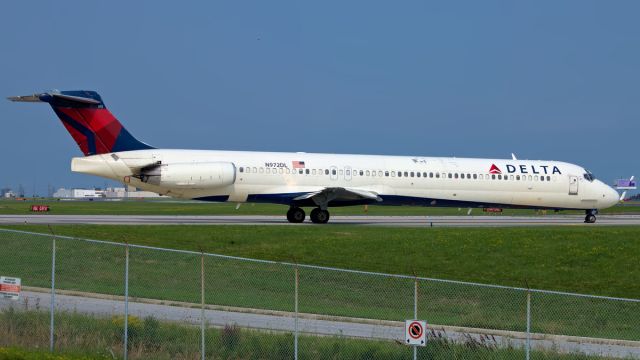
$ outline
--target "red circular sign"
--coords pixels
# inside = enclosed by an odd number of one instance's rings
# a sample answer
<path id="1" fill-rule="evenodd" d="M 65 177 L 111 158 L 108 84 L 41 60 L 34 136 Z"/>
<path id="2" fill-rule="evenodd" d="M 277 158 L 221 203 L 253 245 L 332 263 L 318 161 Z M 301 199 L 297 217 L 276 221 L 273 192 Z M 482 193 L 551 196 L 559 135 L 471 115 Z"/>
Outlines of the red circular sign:
<path id="1" fill-rule="evenodd" d="M 416 339 L 416 340 L 422 337 L 423 332 L 423 328 L 421 324 L 418 321 L 410 323 L 408 330 L 409 335 L 412 339 Z"/>

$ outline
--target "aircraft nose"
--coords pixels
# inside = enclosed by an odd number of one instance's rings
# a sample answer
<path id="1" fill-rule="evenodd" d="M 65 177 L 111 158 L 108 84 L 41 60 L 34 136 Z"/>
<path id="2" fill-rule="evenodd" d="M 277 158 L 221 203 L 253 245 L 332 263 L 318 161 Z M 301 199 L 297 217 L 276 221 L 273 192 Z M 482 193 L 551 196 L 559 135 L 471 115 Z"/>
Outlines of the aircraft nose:
<path id="1" fill-rule="evenodd" d="M 603 183 L 601 183 L 602 195 L 602 200 L 603 208 L 606 208 L 611 207 L 615 205 L 619 202 L 619 196 L 620 196 L 616 190 L 609 186 Z"/>

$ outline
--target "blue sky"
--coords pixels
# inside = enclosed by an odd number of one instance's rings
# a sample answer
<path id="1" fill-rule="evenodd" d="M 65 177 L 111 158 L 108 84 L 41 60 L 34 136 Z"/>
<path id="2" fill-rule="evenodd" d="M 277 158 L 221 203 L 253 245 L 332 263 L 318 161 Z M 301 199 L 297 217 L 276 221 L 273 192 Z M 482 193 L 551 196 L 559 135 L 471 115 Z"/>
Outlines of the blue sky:
<path id="1" fill-rule="evenodd" d="M 637 159 L 640 109 L 640 5 L 639 1 L 579 1 L 399 1 L 230 1 L 226 2 L 78 1 L 12 1 L 4 3 L 0 18 L 0 96 L 20 95 L 52 89 L 90 89 L 99 91 L 108 107 L 135 136 L 157 147 L 273 151 L 292 151 L 508 158 L 513 151 L 521 158 L 562 160 L 583 165 L 607 182 L 619 176 L 640 175 Z M 82 154 L 47 105 L 0 102 L 0 152 L 3 156 L 0 172 L 0 186 L 23 184 L 28 192 L 46 193 L 47 186 L 104 186 L 104 179 L 70 173 L 70 158 Z"/>

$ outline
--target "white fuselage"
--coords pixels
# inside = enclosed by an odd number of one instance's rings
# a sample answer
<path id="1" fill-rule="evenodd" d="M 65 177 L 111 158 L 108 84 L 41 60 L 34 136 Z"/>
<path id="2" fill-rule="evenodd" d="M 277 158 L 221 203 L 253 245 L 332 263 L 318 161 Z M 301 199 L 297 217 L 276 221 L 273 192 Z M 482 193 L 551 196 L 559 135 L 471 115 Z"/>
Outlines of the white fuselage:
<path id="1" fill-rule="evenodd" d="M 435 206 L 539 208 L 560 209 L 598 209 L 613 206 L 618 200 L 617 192 L 599 180 L 594 180 L 584 168 L 566 162 L 493 159 L 450 158 L 262 152 L 181 150 L 151 149 L 104 154 L 73 159 L 71 170 L 105 177 L 146 190 L 179 198 L 239 202 L 264 202 L 288 204 L 302 196 L 329 188 L 351 189 L 378 195 L 378 200 L 335 201 L 328 206 L 338 206 L 371 203 L 382 205 L 412 205 Z"/>

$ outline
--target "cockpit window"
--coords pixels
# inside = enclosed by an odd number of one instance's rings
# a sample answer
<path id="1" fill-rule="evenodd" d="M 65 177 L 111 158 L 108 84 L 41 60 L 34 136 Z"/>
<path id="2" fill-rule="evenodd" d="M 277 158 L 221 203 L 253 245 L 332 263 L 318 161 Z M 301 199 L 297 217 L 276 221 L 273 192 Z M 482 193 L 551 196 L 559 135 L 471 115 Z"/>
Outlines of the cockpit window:
<path id="1" fill-rule="evenodd" d="M 590 182 L 594 181 L 595 180 L 595 176 L 588 170 L 585 169 L 586 173 L 584 174 L 583 175 L 584 178 Z"/>

